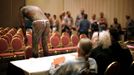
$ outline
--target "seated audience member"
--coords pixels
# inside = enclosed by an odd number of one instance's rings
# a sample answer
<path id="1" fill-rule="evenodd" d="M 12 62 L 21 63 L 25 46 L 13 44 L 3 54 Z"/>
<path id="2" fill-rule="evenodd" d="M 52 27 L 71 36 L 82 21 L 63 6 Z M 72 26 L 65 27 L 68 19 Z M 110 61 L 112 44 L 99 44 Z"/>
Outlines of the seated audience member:
<path id="1" fill-rule="evenodd" d="M 111 41 L 109 32 L 107 31 L 103 31 L 101 32 L 97 33 L 99 32 L 94 33 L 92 38 L 93 46 L 93 47 L 90 57 L 94 58 L 96 60 L 98 67 L 98 74 L 96 75 L 104 75 L 104 72 L 108 65 L 113 61 L 112 56 L 112 52 L 109 48 L 110 44 L 111 46 Z"/>
<path id="2" fill-rule="evenodd" d="M 112 45 L 110 47 L 111 51 L 112 49 L 112 53 L 114 60 L 115 60 L 119 62 L 121 66 L 121 75 L 127 75 L 127 73 L 128 69 L 131 64 L 133 60 L 132 56 L 129 49 L 127 47 L 126 49 L 122 48 L 118 41 L 116 39 L 116 35 L 114 35 L 114 31 L 110 31 L 111 36 L 112 40 Z"/>
<path id="3" fill-rule="evenodd" d="M 132 57 L 130 51 L 127 49 L 123 49 L 120 45 L 115 39 L 116 36 L 113 35 L 111 31 L 110 30 L 110 34 L 109 31 L 103 31 L 99 33 L 98 32 L 98 37 L 97 41 L 95 40 L 94 42 L 94 38 L 96 38 L 94 34 L 93 39 L 93 49 L 90 56 L 91 57 L 95 59 L 97 63 L 98 67 L 98 74 L 96 75 L 104 75 L 104 72 L 109 64 L 114 61 L 118 61 L 120 63 L 121 67 L 120 74 L 123 75 L 127 73 L 128 68 L 130 65 L 132 61 Z M 97 37 L 97 32 L 96 35 Z M 110 36 L 111 33 L 111 38 Z"/>
<path id="4" fill-rule="evenodd" d="M 97 66 L 96 61 L 92 58 L 89 57 L 90 52 L 92 48 L 92 44 L 90 40 L 88 38 L 84 38 L 80 40 L 78 44 L 78 48 L 77 53 L 78 51 L 78 58 L 77 56 L 74 60 L 66 62 L 59 67 L 58 68 L 58 69 L 52 71 L 52 70 L 49 71 L 54 72 L 52 75 L 95 75 L 97 72 Z"/>

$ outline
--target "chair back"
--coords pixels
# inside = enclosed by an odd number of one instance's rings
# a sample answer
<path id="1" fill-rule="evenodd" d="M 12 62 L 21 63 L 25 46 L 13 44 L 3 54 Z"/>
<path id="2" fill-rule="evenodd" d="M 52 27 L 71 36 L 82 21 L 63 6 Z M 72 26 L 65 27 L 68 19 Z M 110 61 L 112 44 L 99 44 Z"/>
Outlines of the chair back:
<path id="1" fill-rule="evenodd" d="M 111 64 L 109 64 L 104 73 L 104 75 L 119 75 L 120 71 L 120 64 L 116 61 L 112 62 Z"/>
<path id="2" fill-rule="evenodd" d="M 63 47 L 65 47 L 69 46 L 70 40 L 69 36 L 67 35 L 62 35 L 61 38 L 61 43 Z"/>
<path id="3" fill-rule="evenodd" d="M 50 38 L 50 43 L 53 48 L 59 47 L 58 46 L 60 42 L 60 38 L 58 36 L 52 35 Z"/>
<path id="4" fill-rule="evenodd" d="M 80 40 L 82 38 L 87 38 L 86 34 L 81 34 L 80 36 Z"/>
<path id="5" fill-rule="evenodd" d="M 62 35 L 66 35 L 66 36 L 70 37 L 69 33 L 67 32 L 63 32 Z"/>
<path id="6" fill-rule="evenodd" d="M 130 66 L 130 67 L 128 71 L 129 74 L 127 75 L 134 75 L 134 60 Z"/>
<path id="7" fill-rule="evenodd" d="M 13 28 L 9 30 L 9 34 L 10 32 L 12 35 L 16 35 L 14 34 L 18 31 L 14 28 Z"/>
<path id="8" fill-rule="evenodd" d="M 20 49 L 24 46 L 23 45 L 22 39 L 18 38 L 19 37 L 14 37 L 11 42 L 12 49 L 16 50 L 15 51 Z"/>
<path id="9" fill-rule="evenodd" d="M 2 38 L 0 38 L 0 53 L 8 49 L 8 43 L 6 39 Z"/>
<path id="10" fill-rule="evenodd" d="M 77 46 L 78 42 L 79 42 L 79 38 L 77 34 L 72 34 L 71 37 L 71 41 L 73 46 Z"/>
<path id="11" fill-rule="evenodd" d="M 3 38 L 6 40 L 7 40 L 9 46 L 10 42 L 10 38 L 6 35 L 0 36 Z"/>
<path id="12" fill-rule="evenodd" d="M 10 44 L 12 39 L 12 34 L 11 33 L 7 33 L 6 36 L 8 36 L 9 40 Z"/>
<path id="13" fill-rule="evenodd" d="M 57 32 L 53 32 L 52 35 L 52 36 L 55 35 L 53 36 L 58 36 L 60 39 L 60 33 L 56 31 Z"/>
<path id="14" fill-rule="evenodd" d="M 32 46 L 32 35 L 30 34 L 26 34 L 27 40 L 28 38 L 27 44 L 28 42 L 28 45 Z"/>

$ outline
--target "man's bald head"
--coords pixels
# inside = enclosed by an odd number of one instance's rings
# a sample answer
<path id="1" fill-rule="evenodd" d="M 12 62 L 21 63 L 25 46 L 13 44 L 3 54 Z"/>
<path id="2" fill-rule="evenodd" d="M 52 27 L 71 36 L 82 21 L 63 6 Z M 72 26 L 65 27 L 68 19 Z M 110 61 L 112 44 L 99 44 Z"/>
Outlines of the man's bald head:
<path id="1" fill-rule="evenodd" d="M 90 39 L 88 38 L 83 38 L 79 41 L 78 46 L 79 50 L 78 48 L 79 51 L 78 51 L 80 55 L 86 55 L 90 53 L 92 48 L 92 43 Z"/>

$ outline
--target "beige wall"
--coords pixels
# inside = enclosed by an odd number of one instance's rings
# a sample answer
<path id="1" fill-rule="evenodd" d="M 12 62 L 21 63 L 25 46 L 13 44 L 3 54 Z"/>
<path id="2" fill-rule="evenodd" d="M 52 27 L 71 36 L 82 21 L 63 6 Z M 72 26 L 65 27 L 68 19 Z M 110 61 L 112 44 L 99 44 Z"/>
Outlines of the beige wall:
<path id="1" fill-rule="evenodd" d="M 95 13 L 97 16 L 98 17 L 99 17 L 99 13 L 102 12 L 104 12 L 105 16 L 107 19 L 109 24 L 111 24 L 114 17 L 116 17 L 120 20 L 119 21 L 122 25 L 123 28 L 126 20 L 125 19 L 125 15 L 129 15 L 133 17 L 131 18 L 134 18 L 134 0 L 64 0 L 64 9 L 66 10 L 70 10 L 72 14 L 72 16 L 73 14 L 75 18 L 76 14 L 78 14 L 80 9 L 83 8 L 84 8 L 86 12 L 89 16 L 90 18 L 91 16 L 91 15 Z"/>
<path id="2" fill-rule="evenodd" d="M 64 10 L 63 7 L 64 2 L 63 4 L 64 1 L 62 0 L 26 0 L 26 5 L 34 5 L 38 6 L 45 12 L 47 12 L 53 14 L 60 14 L 62 10 L 63 11 Z"/>
<path id="3" fill-rule="evenodd" d="M 133 17 L 131 18 L 134 18 L 134 0 L 26 0 L 26 4 L 29 5 L 35 5 L 40 6 L 43 10 L 44 11 L 50 12 L 51 14 L 55 14 L 59 15 L 61 12 L 65 10 L 65 11 L 69 10 L 72 13 L 73 17 L 74 18 L 75 18 L 81 8 L 84 8 L 86 12 L 89 16 L 89 19 L 92 14 L 96 14 L 98 18 L 100 12 L 104 12 L 105 15 L 107 19 L 109 24 L 113 23 L 112 22 L 112 20 L 115 16 L 116 17 L 120 20 L 119 21 L 122 25 L 123 28 L 125 24 L 126 19 L 125 21 L 125 15 L 129 15 Z"/>

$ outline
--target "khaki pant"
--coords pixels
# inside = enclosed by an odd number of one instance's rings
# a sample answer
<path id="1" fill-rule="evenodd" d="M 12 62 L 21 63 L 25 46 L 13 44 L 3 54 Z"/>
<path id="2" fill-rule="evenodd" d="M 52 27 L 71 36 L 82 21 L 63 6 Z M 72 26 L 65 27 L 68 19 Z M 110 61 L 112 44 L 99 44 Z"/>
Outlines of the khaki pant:
<path id="1" fill-rule="evenodd" d="M 43 51 L 44 56 L 47 56 L 48 55 L 48 51 L 47 40 L 49 32 L 49 25 L 47 21 L 43 20 L 36 20 L 38 21 L 34 21 L 32 27 L 33 31 L 32 38 L 32 47 L 33 45 L 32 49 L 33 47 L 32 52 L 32 56 L 34 57 L 38 57 L 39 56 L 38 49 L 38 44 L 40 39 L 41 39 Z"/>

